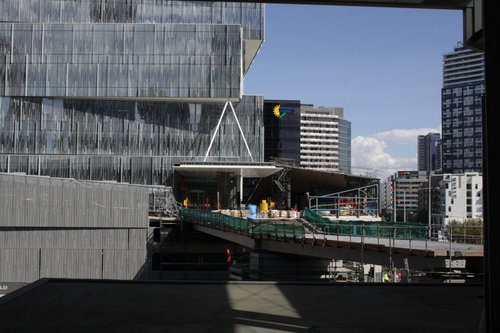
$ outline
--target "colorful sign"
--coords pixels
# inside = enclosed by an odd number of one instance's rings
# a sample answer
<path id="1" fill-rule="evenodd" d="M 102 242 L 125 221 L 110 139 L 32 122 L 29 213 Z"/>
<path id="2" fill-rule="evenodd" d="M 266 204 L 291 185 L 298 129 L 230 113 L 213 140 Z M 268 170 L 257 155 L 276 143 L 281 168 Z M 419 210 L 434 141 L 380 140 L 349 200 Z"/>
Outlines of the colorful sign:
<path id="1" fill-rule="evenodd" d="M 279 104 L 273 107 L 273 113 L 276 117 L 280 119 L 284 117 L 289 113 L 294 111 L 295 110 L 291 107 L 283 107 Z"/>

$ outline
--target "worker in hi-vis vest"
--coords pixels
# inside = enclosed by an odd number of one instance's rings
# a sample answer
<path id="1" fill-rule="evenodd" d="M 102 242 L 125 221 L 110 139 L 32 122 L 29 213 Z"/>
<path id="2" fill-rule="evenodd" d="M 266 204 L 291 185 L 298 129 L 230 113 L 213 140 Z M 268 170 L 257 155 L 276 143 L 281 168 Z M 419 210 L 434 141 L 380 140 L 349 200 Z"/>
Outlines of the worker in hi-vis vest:
<path id="1" fill-rule="evenodd" d="M 387 272 L 384 272 L 383 277 L 383 282 L 390 282 L 390 280 L 389 276 Z"/>

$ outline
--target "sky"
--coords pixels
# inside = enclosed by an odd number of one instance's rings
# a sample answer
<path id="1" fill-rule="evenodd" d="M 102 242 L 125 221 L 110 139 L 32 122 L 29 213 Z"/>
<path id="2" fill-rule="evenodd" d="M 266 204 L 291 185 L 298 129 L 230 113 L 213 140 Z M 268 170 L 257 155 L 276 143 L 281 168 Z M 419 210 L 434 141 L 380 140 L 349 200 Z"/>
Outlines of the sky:
<path id="1" fill-rule="evenodd" d="M 398 170 L 417 170 L 417 135 L 432 132 L 441 132 L 442 55 L 452 51 L 462 39 L 462 11 L 328 6 L 266 4 L 265 41 L 244 81 L 244 94 L 257 94 L 269 99 L 292 99 L 317 106 L 344 107 L 344 118 L 351 121 L 352 139 L 352 172 L 381 177 L 385 177 Z"/>

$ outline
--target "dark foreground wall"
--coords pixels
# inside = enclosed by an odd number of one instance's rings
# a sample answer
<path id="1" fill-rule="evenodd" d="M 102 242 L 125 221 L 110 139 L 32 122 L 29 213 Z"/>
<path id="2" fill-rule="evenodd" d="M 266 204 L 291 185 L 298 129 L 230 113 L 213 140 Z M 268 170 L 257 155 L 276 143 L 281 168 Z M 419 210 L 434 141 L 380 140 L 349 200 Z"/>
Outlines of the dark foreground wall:
<path id="1" fill-rule="evenodd" d="M 260 332 L 264 331 L 302 332 L 479 332 L 484 293 L 482 287 L 458 285 L 384 285 L 342 284 L 334 285 L 230 282 L 226 283 L 181 283 L 175 282 L 153 283 L 69 280 L 45 280 L 16 291 L 0 299 L 0 331 L 5 332 L 133 332 Z"/>

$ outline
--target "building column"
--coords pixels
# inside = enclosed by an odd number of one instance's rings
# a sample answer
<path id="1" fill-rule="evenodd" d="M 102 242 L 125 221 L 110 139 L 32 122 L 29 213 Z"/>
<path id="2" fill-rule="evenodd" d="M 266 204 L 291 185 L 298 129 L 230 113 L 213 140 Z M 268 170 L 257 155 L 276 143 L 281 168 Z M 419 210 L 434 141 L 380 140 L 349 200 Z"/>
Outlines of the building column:
<path id="1" fill-rule="evenodd" d="M 500 292 L 500 286 L 498 282 L 500 278 L 500 262 L 499 258 L 500 250 L 500 224 L 495 222 L 500 221 L 500 210 L 495 207 L 496 185 L 500 183 L 500 163 L 495 141 L 496 125 L 494 121 L 495 115 L 500 108 L 500 71 L 498 65 L 500 61 L 500 45 L 496 31 L 500 31 L 500 23 L 496 14 L 494 1 L 483 1 L 484 36 L 485 46 L 485 97 L 483 101 L 483 180 L 484 230 L 484 237 L 485 301 L 485 316 L 487 332 L 500 332 L 500 300 L 498 296 Z"/>

